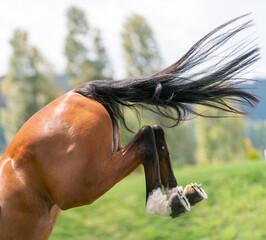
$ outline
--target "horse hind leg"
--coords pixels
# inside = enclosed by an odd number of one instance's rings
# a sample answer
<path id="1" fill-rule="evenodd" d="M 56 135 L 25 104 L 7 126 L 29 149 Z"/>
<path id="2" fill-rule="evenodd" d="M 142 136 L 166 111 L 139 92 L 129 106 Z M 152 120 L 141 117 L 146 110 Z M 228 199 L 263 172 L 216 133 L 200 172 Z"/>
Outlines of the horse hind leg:
<path id="1" fill-rule="evenodd" d="M 181 191 L 176 192 L 171 198 L 167 199 L 167 196 L 162 193 L 162 187 L 161 178 L 164 185 L 169 184 L 174 187 L 178 185 L 172 171 L 170 177 L 164 172 L 172 165 L 166 167 L 158 160 L 161 158 L 160 151 L 157 150 L 158 145 L 157 144 L 156 131 L 152 128 L 147 126 L 142 129 L 142 141 L 138 146 L 142 151 L 142 156 L 141 161 L 144 167 L 146 183 L 146 211 L 148 215 L 171 216 L 173 217 L 182 215 L 183 214 L 190 210 L 190 205 Z M 164 176 L 159 176 L 161 172 Z M 161 165 L 164 169 L 160 170 Z"/>
<path id="2" fill-rule="evenodd" d="M 190 210 L 190 206 L 193 206 L 203 200 L 207 199 L 207 195 L 201 187 L 201 184 L 193 184 L 187 185 L 184 192 L 182 186 L 178 186 L 177 182 L 172 169 L 170 157 L 167 146 L 164 132 L 161 126 L 155 125 L 153 128 L 155 136 L 157 151 L 159 159 L 160 170 L 161 180 L 163 185 L 169 202 L 172 198 L 172 207 L 171 205 L 172 211 L 171 215 L 174 219 L 174 217 L 178 217 L 184 214 Z"/>
<path id="3" fill-rule="evenodd" d="M 168 200 L 166 195 L 163 194 L 160 173 L 159 159 L 158 157 L 154 131 L 150 126 L 143 126 L 139 131 L 129 143 L 123 148 L 119 151 L 113 154 L 111 161 L 112 167 L 117 168 L 115 176 L 119 176 L 120 179 L 115 179 L 114 183 L 115 182 L 119 181 L 131 172 L 141 163 L 144 167 L 146 187 L 146 213 L 149 215 L 153 215 L 169 217 L 173 213 L 172 208 L 176 206 L 176 204 L 171 204 L 174 199 Z M 110 180 L 110 177 L 107 178 Z"/>
<path id="4" fill-rule="evenodd" d="M 169 216 L 171 211 L 170 207 L 168 203 L 167 198 L 162 192 L 162 185 L 160 176 L 159 161 L 157 153 L 154 132 L 150 126 L 144 126 L 136 135 L 133 141 L 133 143 L 130 147 L 137 150 L 137 154 L 139 157 L 141 163 L 144 167 L 146 187 L 146 214 L 150 215 Z"/>
<path id="5" fill-rule="evenodd" d="M 108 179 L 108 184 L 101 185 L 100 190 L 98 184 L 97 191 L 101 193 L 99 196 L 106 192 L 109 189 L 116 183 L 121 180 L 137 168 L 141 163 L 144 167 L 146 186 L 146 213 L 149 215 L 165 216 L 166 217 L 172 216 L 173 217 L 181 215 L 189 210 L 189 204 L 187 200 L 184 205 L 182 198 L 185 198 L 180 190 L 175 196 L 168 199 L 166 195 L 162 191 L 162 183 L 160 173 L 161 172 L 160 167 L 158 152 L 161 153 L 157 149 L 155 133 L 154 129 L 149 126 L 143 126 L 134 137 L 127 145 L 111 155 L 111 157 L 107 162 L 109 165 L 103 175 L 104 179 Z M 163 174 L 163 184 L 165 185 L 167 181 L 171 182 L 171 187 L 178 186 L 174 177 L 170 180 L 166 178 L 166 174 Z M 180 192 L 180 196 L 176 195 Z"/>
<path id="6" fill-rule="evenodd" d="M 160 125 L 154 125 L 153 129 L 155 137 L 157 152 L 159 158 L 160 174 L 162 183 L 164 187 L 168 202 L 171 202 L 171 214 L 170 214 L 172 218 L 178 217 L 184 214 L 190 210 L 190 203 L 186 197 L 183 193 L 183 188 L 178 186 L 172 167 L 167 145 L 166 143 L 164 131 Z"/>

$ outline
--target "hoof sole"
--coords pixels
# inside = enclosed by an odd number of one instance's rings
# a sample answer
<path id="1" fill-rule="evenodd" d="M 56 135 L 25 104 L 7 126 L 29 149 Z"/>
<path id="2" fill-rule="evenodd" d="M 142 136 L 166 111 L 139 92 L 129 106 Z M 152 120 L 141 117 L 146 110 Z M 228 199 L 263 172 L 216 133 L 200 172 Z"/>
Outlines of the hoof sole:
<path id="1" fill-rule="evenodd" d="M 191 206 L 193 206 L 208 198 L 207 194 L 204 191 L 201 187 L 201 184 L 199 184 L 199 185 L 195 183 L 196 184 L 191 183 L 191 184 L 186 186 L 184 190 L 184 194 L 188 200 Z"/>
<path id="2" fill-rule="evenodd" d="M 174 218 L 178 217 L 190 211 L 190 204 L 187 198 L 183 195 L 182 191 L 178 190 L 173 196 L 171 200 L 171 205 L 170 203 L 171 211 L 170 217 Z"/>

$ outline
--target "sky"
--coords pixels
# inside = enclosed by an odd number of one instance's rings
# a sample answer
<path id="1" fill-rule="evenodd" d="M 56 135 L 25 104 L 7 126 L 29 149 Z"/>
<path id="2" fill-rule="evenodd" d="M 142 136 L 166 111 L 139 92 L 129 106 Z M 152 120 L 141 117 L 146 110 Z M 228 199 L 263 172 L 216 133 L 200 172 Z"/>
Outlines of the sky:
<path id="1" fill-rule="evenodd" d="M 54 70 L 58 73 L 63 73 L 66 64 L 64 56 L 64 42 L 67 34 L 66 23 L 66 12 L 69 7 L 74 6 L 81 8 L 86 13 L 90 26 L 99 28 L 102 32 L 103 41 L 115 72 L 115 78 L 123 78 L 125 75 L 125 67 L 123 63 L 123 56 L 121 34 L 123 25 L 127 16 L 134 13 L 143 15 L 153 30 L 155 38 L 158 44 L 165 65 L 171 64 L 177 60 L 198 40 L 214 28 L 227 21 L 241 15 L 251 12 L 250 18 L 254 19 L 255 25 L 252 29 L 252 34 L 257 37 L 256 41 L 261 49 L 261 58 L 253 70 L 254 76 L 259 77 L 266 78 L 266 1 L 234 0 L 212 1 L 214 0 L 136 0 L 132 1 L 120 0 L 4 0 L 0 0 L 0 76 L 7 73 L 9 58 L 12 50 L 9 43 L 15 29 L 18 28 L 25 30 L 29 33 L 29 42 L 41 50 L 42 54 L 54 65 Z"/>

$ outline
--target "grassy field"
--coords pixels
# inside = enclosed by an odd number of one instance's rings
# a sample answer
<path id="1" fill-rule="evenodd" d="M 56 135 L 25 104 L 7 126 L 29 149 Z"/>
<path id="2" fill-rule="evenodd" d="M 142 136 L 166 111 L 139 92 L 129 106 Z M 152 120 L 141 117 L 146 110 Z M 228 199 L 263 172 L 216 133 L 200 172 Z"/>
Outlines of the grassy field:
<path id="1" fill-rule="evenodd" d="M 211 240 L 228 240 L 232 239 L 237 240 L 244 239 L 261 240 L 266 239 L 266 164 L 262 161 L 254 162 L 236 163 L 214 167 L 182 169 L 175 172 L 179 184 L 184 186 L 189 183 L 194 182 L 202 183 L 205 190 L 209 197 L 207 201 L 192 208 L 190 212 L 183 216 L 175 219 L 155 217 L 150 217 L 145 215 L 145 187 L 144 176 L 140 175 L 131 175 L 118 184 L 105 195 L 90 206 L 81 207 L 62 212 L 51 236 L 50 239 L 54 240 L 79 239 L 77 240 L 98 239 L 136 240 L 141 239 L 177 239 L 194 240 L 198 239 Z"/>

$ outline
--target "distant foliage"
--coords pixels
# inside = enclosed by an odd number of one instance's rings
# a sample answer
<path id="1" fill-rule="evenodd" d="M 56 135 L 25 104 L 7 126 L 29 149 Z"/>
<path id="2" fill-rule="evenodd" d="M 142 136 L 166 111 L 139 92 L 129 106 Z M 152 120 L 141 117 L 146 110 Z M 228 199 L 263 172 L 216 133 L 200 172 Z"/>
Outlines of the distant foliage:
<path id="1" fill-rule="evenodd" d="M 8 73 L 5 79 L 3 79 L 2 86 L 2 93 L 6 102 L 6 108 L 1 110 L 1 122 L 5 132 L 5 136 L 7 143 L 10 143 L 17 132 L 29 117 L 57 96 L 57 89 L 53 83 L 55 76 L 51 70 L 51 66 L 49 64 L 43 57 L 37 48 L 32 46 L 28 42 L 28 36 L 26 32 L 21 30 L 16 30 L 13 37 L 10 42 L 12 47 L 12 54 L 9 63 L 9 68 Z"/>
<path id="2" fill-rule="evenodd" d="M 261 81 L 256 82 L 251 85 L 246 85 L 250 88 L 249 92 L 255 95 L 259 98 L 260 102 L 259 103 L 256 107 L 257 108 L 253 109 L 244 108 L 244 110 L 251 113 L 251 115 L 246 119 L 258 120 L 258 123 L 262 124 L 263 120 L 266 121 L 266 110 L 265 112 L 266 106 L 266 79 L 261 79 Z M 257 122 L 253 121 L 252 124 L 254 124 Z M 247 124 L 249 124 L 248 121 Z"/>
<path id="3" fill-rule="evenodd" d="M 173 166 L 177 167 L 189 165 L 196 165 L 195 156 L 196 146 L 193 131 L 194 127 L 192 122 L 185 122 L 177 127 L 173 128 L 169 128 L 163 127 L 164 128 L 166 140 L 172 162 Z M 137 117 L 133 111 L 129 109 L 125 109 L 126 120 L 129 128 L 136 132 L 140 129 L 140 127 L 144 125 L 148 125 L 152 126 L 156 124 L 166 125 L 163 119 L 159 118 L 156 114 L 146 111 L 140 111 L 141 117 L 139 124 Z M 129 132 L 124 128 L 120 128 L 121 136 L 123 145 L 125 145 L 130 142 L 130 141 L 134 136 L 134 134 Z"/>
<path id="4" fill-rule="evenodd" d="M 240 116 L 236 116 L 236 118 L 229 117 L 225 118 L 202 118 L 198 117 L 195 121 L 195 133 L 197 145 L 196 156 L 197 163 L 203 165 L 221 162 L 227 162 L 232 161 L 238 159 L 245 159 L 256 150 L 252 145 L 251 142 L 244 138 L 243 132 L 244 126 L 244 120 Z M 207 112 L 210 116 L 225 116 L 225 114 L 218 110 L 214 109 L 208 109 Z"/>
<path id="5" fill-rule="evenodd" d="M 188 166 L 195 165 L 196 163 L 195 155 L 196 147 L 195 141 L 193 133 L 193 122 L 185 122 L 172 129 L 165 129 L 166 139 L 168 146 L 173 165 L 174 167 L 181 166 Z"/>
<path id="6" fill-rule="evenodd" d="M 266 148 L 266 121 L 260 120 L 256 120 L 246 119 L 245 121 L 244 136 L 250 139 L 255 148 L 259 149 L 262 154 Z"/>
<path id="7" fill-rule="evenodd" d="M 122 34 L 124 55 L 127 76 L 138 76 L 149 75 L 154 73 L 161 69 L 162 64 L 162 60 L 159 52 L 157 43 L 156 42 L 151 28 L 143 17 L 137 14 L 134 14 L 127 18 L 124 26 Z"/>
<path id="8" fill-rule="evenodd" d="M 253 147 L 251 140 L 249 138 L 245 138 L 244 140 L 244 144 L 246 151 L 245 159 L 249 160 L 251 161 L 256 160 L 263 157 L 262 151 L 259 150 Z"/>
<path id="9" fill-rule="evenodd" d="M 6 147 L 6 143 L 4 134 L 4 130 L 0 124 L 0 155 L 1 157 L 1 153 L 5 151 Z"/>
<path id="10" fill-rule="evenodd" d="M 81 84 L 93 80 L 112 79 L 112 72 L 107 54 L 102 42 L 101 33 L 99 29 L 94 29 L 88 24 L 86 16 L 84 12 L 76 7 L 73 7 L 68 10 L 67 15 L 67 25 L 68 33 L 65 44 L 65 55 L 67 59 L 66 73 L 70 79 L 70 84 L 75 87 Z"/>

